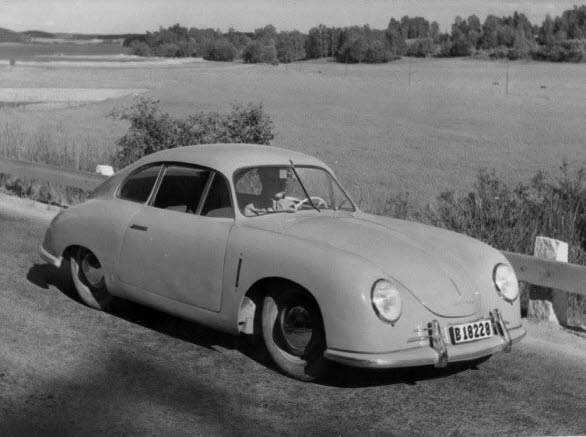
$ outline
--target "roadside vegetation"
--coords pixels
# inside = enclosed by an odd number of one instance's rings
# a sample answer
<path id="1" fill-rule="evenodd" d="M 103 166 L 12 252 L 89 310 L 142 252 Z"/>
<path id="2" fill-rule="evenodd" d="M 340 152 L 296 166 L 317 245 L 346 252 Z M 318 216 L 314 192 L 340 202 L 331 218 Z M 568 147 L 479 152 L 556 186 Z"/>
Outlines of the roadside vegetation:
<path id="1" fill-rule="evenodd" d="M 552 178 L 539 171 L 529 182 L 523 182 L 514 186 L 503 181 L 496 172 L 485 170 L 479 172 L 472 190 L 464 194 L 447 191 L 440 194 L 423 208 L 411 203 L 407 194 L 381 199 L 362 197 L 357 199 L 362 209 L 383 215 L 412 220 L 451 230 L 474 237 L 502 250 L 531 253 L 536 235 L 545 235 L 570 243 L 570 261 L 586 264 L 586 175 L 584 168 L 572 173 L 566 163 L 562 163 L 558 175 Z M 0 132 L 0 139 L 14 146 L 4 149 L 4 156 L 35 161 L 68 168 L 92 171 L 100 162 L 113 162 L 116 169 L 121 169 L 144 156 L 162 150 L 189 144 L 232 143 L 252 143 L 269 145 L 274 137 L 274 123 L 261 104 L 234 104 L 228 113 L 198 112 L 183 118 L 176 118 L 161 110 L 157 100 L 137 96 L 130 105 L 111 111 L 110 118 L 128 122 L 128 131 L 117 140 L 114 148 L 110 148 L 109 155 L 81 156 L 80 149 L 66 141 L 60 149 L 53 149 L 54 138 L 59 132 L 51 131 L 40 134 L 25 148 L 19 146 L 26 137 L 23 130 L 6 128 Z M 70 199 L 75 203 L 85 197 L 77 190 L 61 190 L 42 184 L 27 182 L 1 174 L 0 183 L 4 189 L 21 197 L 30 197 L 50 203 Z"/>
<path id="2" fill-rule="evenodd" d="M 262 104 L 252 104 L 244 105 L 235 103 L 229 113 L 207 112 L 200 112 L 192 114 L 184 119 L 175 118 L 160 110 L 158 101 L 149 98 L 139 97 L 130 106 L 115 110 L 110 114 L 113 118 L 129 122 L 130 126 L 126 134 L 119 138 L 116 143 L 117 149 L 111 160 L 118 169 L 122 168 L 134 162 L 144 156 L 162 150 L 187 145 L 218 143 L 238 143 L 269 144 L 274 137 L 273 130 L 273 122 L 263 109 Z"/>
<path id="3" fill-rule="evenodd" d="M 216 61 L 233 61 L 238 58 L 247 63 L 286 63 L 307 59 L 331 58 L 341 63 L 384 63 L 403 56 L 416 57 L 463 57 L 470 56 L 491 59 L 517 59 L 532 58 L 537 60 L 557 62 L 586 62 L 586 5 L 564 11 L 561 16 L 553 17 L 548 15 L 541 25 L 534 25 L 524 14 L 515 12 L 512 16 L 500 17 L 488 14 L 483 23 L 476 14 L 466 18 L 456 17 L 449 31 L 441 32 L 438 22 L 431 22 L 423 17 L 404 16 L 399 20 L 391 18 L 386 29 L 372 29 L 368 26 L 332 27 L 321 25 L 311 28 L 307 34 L 296 31 L 279 31 L 271 24 L 252 32 L 239 32 L 232 28 L 226 33 L 211 29 L 186 28 L 179 24 L 140 36 L 133 35 L 124 41 L 136 55 L 144 56 L 186 57 L 197 56 Z"/>
<path id="4" fill-rule="evenodd" d="M 532 254 L 536 236 L 542 235 L 568 242 L 570 247 L 570 262 L 586 265 L 586 174 L 583 168 L 575 172 L 570 172 L 566 163 L 562 163 L 557 175 L 551 177 L 539 171 L 528 181 L 513 186 L 504 182 L 495 171 L 481 170 L 471 191 L 460 195 L 450 190 L 439 194 L 435 200 L 423 208 L 418 208 L 410 203 L 408 195 L 400 195 L 387 198 L 385 202 L 374 207 L 374 213 L 421 222 L 471 236 L 502 250 L 523 253 Z"/>

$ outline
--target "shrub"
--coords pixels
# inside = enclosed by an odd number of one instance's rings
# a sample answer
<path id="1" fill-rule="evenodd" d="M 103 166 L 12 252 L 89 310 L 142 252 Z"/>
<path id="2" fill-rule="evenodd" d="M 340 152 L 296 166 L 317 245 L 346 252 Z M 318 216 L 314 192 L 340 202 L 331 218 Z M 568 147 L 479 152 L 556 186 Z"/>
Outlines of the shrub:
<path id="1" fill-rule="evenodd" d="M 130 46 L 132 53 L 139 56 L 148 57 L 152 55 L 152 52 L 150 47 L 146 42 L 142 41 L 135 40 L 130 43 Z"/>
<path id="2" fill-rule="evenodd" d="M 420 38 L 422 39 L 417 39 L 409 44 L 407 50 L 406 55 L 416 57 L 425 57 L 433 55 L 436 51 L 436 46 L 432 38 Z"/>
<path id="3" fill-rule="evenodd" d="M 243 52 L 243 59 L 245 63 L 273 63 L 278 60 L 277 57 L 277 52 L 274 39 L 266 41 L 252 41 L 246 46 Z"/>
<path id="4" fill-rule="evenodd" d="M 252 41 L 244 48 L 242 56 L 244 63 L 256 63 L 260 62 L 261 56 L 261 43 L 258 41 Z"/>
<path id="5" fill-rule="evenodd" d="M 131 106 L 115 110 L 110 114 L 113 118 L 130 122 L 130 126 L 126 134 L 116 141 L 117 149 L 113 161 L 118 169 L 128 165 L 146 155 L 157 151 L 180 146 L 221 142 L 226 143 L 244 143 L 269 144 L 274 137 L 272 120 L 264 111 L 262 104 L 250 104 L 246 105 L 234 104 L 230 112 L 226 114 L 215 112 L 201 112 L 190 115 L 185 119 L 177 119 L 161 111 L 157 101 L 149 98 L 140 97 L 135 100 Z"/>
<path id="6" fill-rule="evenodd" d="M 576 63 L 586 61 L 586 40 L 566 40 L 568 41 L 563 41 L 547 46 L 542 46 L 532 52 L 532 57 L 537 60 L 560 62 L 574 62 Z"/>
<path id="7" fill-rule="evenodd" d="M 474 190 L 462 196 L 457 196 L 452 192 L 445 192 L 438 197 L 435 203 L 425 211 L 423 221 L 474 237 L 502 250 L 531 254 L 536 235 L 544 235 L 568 242 L 571 248 L 570 256 L 574 262 L 586 263 L 586 195 L 585 174 L 583 170 L 578 171 L 574 177 L 570 176 L 567 165 L 563 164 L 561 168 L 561 176 L 553 181 L 547 179 L 543 173 L 539 173 L 528 183 L 512 188 L 497 177 L 494 172 L 481 171 L 474 186 Z"/>
<path id="8" fill-rule="evenodd" d="M 391 58 L 391 54 L 387 51 L 385 46 L 383 42 L 376 40 L 370 42 L 366 50 L 364 58 L 364 62 L 369 63 L 384 63 L 388 62 Z"/>
<path id="9" fill-rule="evenodd" d="M 196 43 L 193 39 L 185 41 L 181 41 L 177 43 L 178 49 L 176 56 L 181 57 L 192 57 L 197 56 L 198 52 Z"/>
<path id="10" fill-rule="evenodd" d="M 203 52 L 203 58 L 207 60 L 216 61 L 233 61 L 236 57 L 237 51 L 233 44 L 226 40 L 217 39 L 206 43 Z"/>
<path id="11" fill-rule="evenodd" d="M 443 41 L 440 45 L 439 50 L 436 55 L 438 57 L 449 57 L 451 56 L 452 48 L 452 42 L 448 40 L 449 41 Z"/>
<path id="12" fill-rule="evenodd" d="M 461 37 L 451 42 L 452 44 L 450 50 L 450 56 L 455 57 L 463 57 L 470 56 L 472 53 L 473 47 L 470 41 L 463 37 Z"/>
<path id="13" fill-rule="evenodd" d="M 156 56 L 165 57 L 177 57 L 181 56 L 181 52 L 180 48 L 177 44 L 173 43 L 164 43 L 154 48 L 153 51 Z"/>

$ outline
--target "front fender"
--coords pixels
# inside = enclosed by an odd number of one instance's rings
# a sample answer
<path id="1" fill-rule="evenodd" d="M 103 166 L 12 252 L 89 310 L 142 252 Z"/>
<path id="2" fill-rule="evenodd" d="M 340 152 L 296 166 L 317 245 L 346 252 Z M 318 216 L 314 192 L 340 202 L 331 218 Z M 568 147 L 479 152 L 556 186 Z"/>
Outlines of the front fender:
<path id="1" fill-rule="evenodd" d="M 297 283 L 311 293 L 317 302 L 321 311 L 325 330 L 327 346 L 331 348 L 372 353 L 392 350 L 405 346 L 401 341 L 414 327 L 407 319 L 425 310 L 410 293 L 403 293 L 404 307 L 408 308 L 409 317 L 403 317 L 393 326 L 380 320 L 374 312 L 371 301 L 371 287 L 377 279 L 388 277 L 382 270 L 368 261 L 354 254 L 325 245 L 278 233 L 247 227 L 235 227 L 232 231 L 226 261 L 226 269 L 223 310 L 231 315 L 232 323 L 237 323 L 238 309 L 247 291 L 258 281 L 264 278 L 278 277 Z M 234 296 L 233 301 L 225 296 Z"/>

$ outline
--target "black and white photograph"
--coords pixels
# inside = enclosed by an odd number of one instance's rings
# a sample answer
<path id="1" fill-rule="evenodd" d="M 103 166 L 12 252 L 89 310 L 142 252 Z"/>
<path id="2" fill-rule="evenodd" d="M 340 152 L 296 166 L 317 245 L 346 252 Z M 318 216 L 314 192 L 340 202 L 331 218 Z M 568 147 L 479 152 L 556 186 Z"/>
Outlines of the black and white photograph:
<path id="1" fill-rule="evenodd" d="M 561 436 L 586 434 L 586 3 L 562 0 L 0 0 L 0 434 L 8 436 L 49 435 L 187 435 L 194 436 L 321 435 Z"/>

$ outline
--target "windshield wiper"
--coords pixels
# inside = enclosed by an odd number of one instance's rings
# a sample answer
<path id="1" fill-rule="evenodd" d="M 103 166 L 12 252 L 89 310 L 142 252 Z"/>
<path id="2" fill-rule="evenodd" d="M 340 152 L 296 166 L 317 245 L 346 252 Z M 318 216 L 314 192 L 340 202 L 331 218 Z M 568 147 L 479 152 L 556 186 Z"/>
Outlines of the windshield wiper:
<path id="1" fill-rule="evenodd" d="M 315 205 L 314 204 L 303 183 L 297 172 L 293 162 L 290 158 L 291 167 L 297 179 L 307 198 L 310 204 L 313 208 L 319 212 L 321 212 L 321 210 Z"/>

